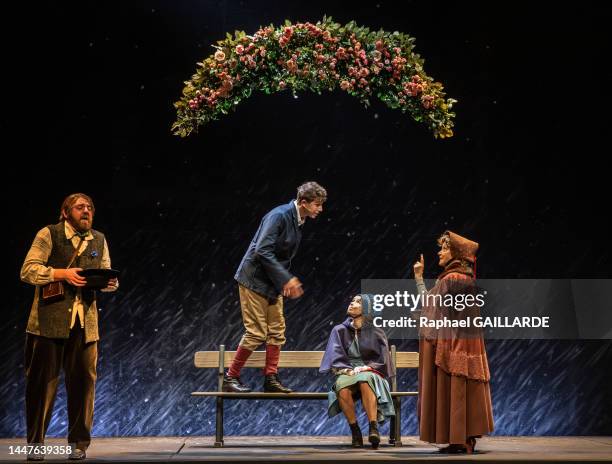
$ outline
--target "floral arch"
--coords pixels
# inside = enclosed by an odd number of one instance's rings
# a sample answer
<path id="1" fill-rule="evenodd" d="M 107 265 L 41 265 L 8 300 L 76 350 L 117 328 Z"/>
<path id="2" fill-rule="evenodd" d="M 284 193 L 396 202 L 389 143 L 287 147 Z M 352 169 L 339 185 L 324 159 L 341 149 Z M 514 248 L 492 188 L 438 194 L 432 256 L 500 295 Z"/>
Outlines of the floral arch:
<path id="1" fill-rule="evenodd" d="M 338 88 L 357 98 L 367 107 L 371 98 L 378 98 L 391 108 L 407 113 L 414 120 L 427 126 L 438 139 L 452 136 L 453 119 L 455 115 L 451 110 L 456 100 L 446 97 L 442 84 L 435 81 L 424 72 L 422 58 L 414 52 L 414 38 L 399 32 L 371 31 L 352 22 L 344 25 L 333 22 L 331 18 L 324 18 L 317 24 L 286 21 L 283 27 L 268 26 L 261 28 L 252 36 L 239 31 L 214 45 L 217 51 L 198 64 L 197 71 L 185 85 L 181 99 L 175 103 L 177 118 L 172 127 L 174 134 L 185 137 L 210 121 L 218 119 L 236 108 L 239 103 L 256 91 L 268 94 L 288 90 L 293 92 L 310 91 L 319 94 L 325 90 L 332 91 Z"/>

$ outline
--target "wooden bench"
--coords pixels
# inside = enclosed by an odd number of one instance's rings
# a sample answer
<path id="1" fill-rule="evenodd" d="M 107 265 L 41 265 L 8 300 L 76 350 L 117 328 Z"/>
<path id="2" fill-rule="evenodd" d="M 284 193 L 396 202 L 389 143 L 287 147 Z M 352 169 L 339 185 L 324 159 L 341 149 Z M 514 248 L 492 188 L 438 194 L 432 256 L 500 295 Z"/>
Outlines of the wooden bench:
<path id="1" fill-rule="evenodd" d="M 219 351 L 200 351 L 195 353 L 194 362 L 196 368 L 216 368 L 218 373 L 218 380 L 217 391 L 194 392 L 190 394 L 195 397 L 216 397 L 216 432 L 215 447 L 222 447 L 224 442 L 223 423 L 223 410 L 224 400 L 247 399 L 286 400 L 326 400 L 329 392 L 305 392 L 277 393 L 255 392 L 244 393 L 222 392 L 224 370 L 230 366 L 236 351 L 225 351 L 224 345 L 220 345 Z M 282 368 L 319 368 L 324 352 L 320 351 L 282 351 L 278 366 Z M 396 415 L 391 419 L 389 443 L 395 446 L 401 446 L 401 399 L 405 396 L 418 396 L 418 391 L 402 392 L 397 391 L 397 378 L 392 378 L 390 387 Z M 418 368 L 419 361 L 417 352 L 396 352 L 396 347 L 392 344 L 390 352 L 396 370 L 406 368 Z M 245 367 L 261 368 L 265 367 L 265 351 L 254 351 L 246 363 Z"/>

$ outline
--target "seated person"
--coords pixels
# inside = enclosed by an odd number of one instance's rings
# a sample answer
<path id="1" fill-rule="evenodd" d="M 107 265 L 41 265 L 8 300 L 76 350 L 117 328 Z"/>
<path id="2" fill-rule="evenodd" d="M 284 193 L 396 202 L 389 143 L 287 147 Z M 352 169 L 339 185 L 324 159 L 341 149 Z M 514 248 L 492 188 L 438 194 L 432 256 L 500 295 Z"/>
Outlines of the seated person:
<path id="1" fill-rule="evenodd" d="M 388 418 L 395 415 L 394 408 L 387 379 L 395 375 L 389 352 L 387 338 L 382 329 L 373 326 L 373 300 L 372 295 L 362 294 L 354 297 L 347 310 L 348 319 L 333 328 L 319 370 L 322 373 L 332 372 L 336 377 L 334 384 L 329 394 L 328 414 L 330 418 L 342 411 L 347 419 L 352 433 L 352 447 L 363 447 L 363 439 L 357 420 L 355 410 L 355 401 L 361 398 L 369 423 L 369 434 L 368 439 L 373 449 L 377 448 L 380 441 L 377 423 L 382 423 Z"/>

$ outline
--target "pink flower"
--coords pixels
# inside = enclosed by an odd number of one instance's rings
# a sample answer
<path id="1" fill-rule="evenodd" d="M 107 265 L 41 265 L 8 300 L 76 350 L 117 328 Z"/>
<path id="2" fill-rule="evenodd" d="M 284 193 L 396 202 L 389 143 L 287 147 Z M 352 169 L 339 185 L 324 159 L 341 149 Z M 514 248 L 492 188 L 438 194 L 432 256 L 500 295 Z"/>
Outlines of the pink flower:
<path id="1" fill-rule="evenodd" d="M 280 89 L 285 89 L 286 87 L 286 83 L 284 81 L 280 81 L 278 85 Z"/>
<path id="2" fill-rule="evenodd" d="M 421 97 L 421 99 L 423 106 L 425 109 L 429 109 L 433 107 L 434 103 L 434 101 L 433 103 L 434 97 L 431 95 L 425 95 Z"/>
<path id="3" fill-rule="evenodd" d="M 286 66 L 289 72 L 293 74 L 297 72 L 298 67 L 296 62 L 294 58 L 291 58 L 291 59 L 287 61 Z"/>
<path id="4" fill-rule="evenodd" d="M 236 46 L 235 51 L 238 55 L 242 55 L 244 51 L 244 49 L 243 45 L 240 44 Z"/>
<path id="5" fill-rule="evenodd" d="M 267 56 L 266 55 L 266 49 L 264 47 L 260 47 L 259 50 L 259 54 L 263 57 Z"/>
<path id="6" fill-rule="evenodd" d="M 359 72 L 359 76 L 363 78 L 367 77 L 369 74 L 369 69 L 367 68 L 361 68 Z"/>
<path id="7" fill-rule="evenodd" d="M 226 97 L 232 89 L 233 87 L 233 83 L 229 80 L 224 80 L 221 85 L 219 92 L 220 95 Z"/>
<path id="8" fill-rule="evenodd" d="M 373 60 L 377 62 L 381 60 L 382 56 L 381 52 L 377 50 L 376 49 L 373 53 Z"/>
<path id="9" fill-rule="evenodd" d="M 384 46 L 384 44 L 382 40 L 377 40 L 375 43 L 375 44 L 377 51 L 382 49 Z"/>
<path id="10" fill-rule="evenodd" d="M 221 62 L 225 60 L 226 57 L 224 52 L 220 50 L 217 50 L 214 55 L 214 57 L 217 61 Z"/>
<path id="11" fill-rule="evenodd" d="M 350 88 L 351 84 L 346 80 L 344 80 L 340 82 L 340 87 L 342 90 L 346 90 Z"/>
<path id="12" fill-rule="evenodd" d="M 423 86 L 420 84 L 415 83 L 417 82 L 406 82 L 408 83 L 404 83 L 404 90 L 407 96 L 416 96 L 423 91 Z"/>

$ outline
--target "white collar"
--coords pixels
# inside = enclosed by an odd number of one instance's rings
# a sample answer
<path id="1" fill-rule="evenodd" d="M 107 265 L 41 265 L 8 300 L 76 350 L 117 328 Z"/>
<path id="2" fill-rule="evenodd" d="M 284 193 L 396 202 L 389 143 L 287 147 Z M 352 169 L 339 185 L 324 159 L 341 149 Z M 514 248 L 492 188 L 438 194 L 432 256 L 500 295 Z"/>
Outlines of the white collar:
<path id="1" fill-rule="evenodd" d="M 76 229 L 66 220 L 64 220 L 64 229 L 67 240 L 71 240 L 77 233 Z M 86 241 L 93 240 L 93 235 L 90 229 L 84 239 Z"/>
<path id="2" fill-rule="evenodd" d="M 296 209 L 298 221 L 298 225 L 301 226 L 303 223 L 304 225 L 305 219 L 301 219 L 299 207 L 296 199 L 294 202 L 294 204 Z"/>

